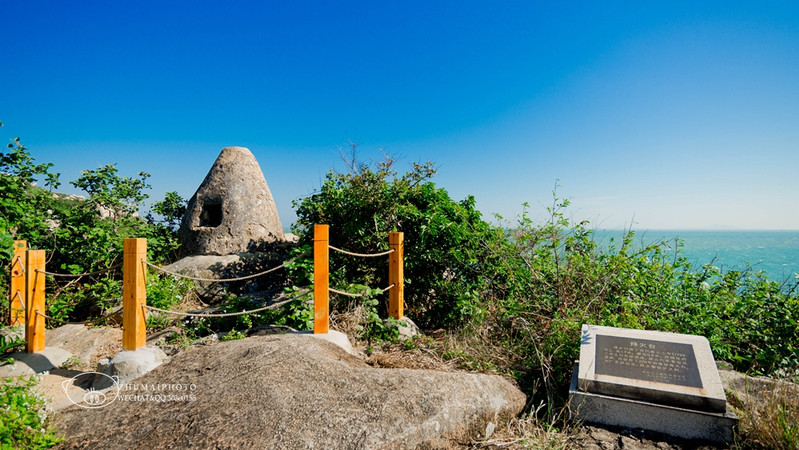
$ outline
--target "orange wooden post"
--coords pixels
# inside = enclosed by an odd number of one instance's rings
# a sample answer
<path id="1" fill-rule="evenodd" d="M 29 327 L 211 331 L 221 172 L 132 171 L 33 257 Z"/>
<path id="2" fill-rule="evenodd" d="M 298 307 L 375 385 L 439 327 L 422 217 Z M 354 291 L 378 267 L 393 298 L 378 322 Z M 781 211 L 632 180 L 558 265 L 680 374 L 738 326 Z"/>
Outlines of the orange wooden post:
<path id="1" fill-rule="evenodd" d="M 14 254 L 11 263 L 11 271 L 9 300 L 9 320 L 8 324 L 11 326 L 21 325 L 25 323 L 25 297 L 26 293 L 25 266 L 27 243 L 23 240 L 16 240 L 14 243 Z"/>
<path id="2" fill-rule="evenodd" d="M 146 346 L 145 312 L 143 307 L 146 303 L 146 285 L 144 261 L 146 261 L 146 250 L 147 240 L 142 238 L 126 238 L 123 245 L 123 350 L 134 350 Z"/>
<path id="3" fill-rule="evenodd" d="M 390 316 L 396 319 L 401 319 L 404 315 L 404 236 L 403 232 L 389 232 L 389 242 L 390 248 L 394 250 L 389 256 L 389 275 L 388 279 L 389 285 L 394 285 L 389 291 L 389 306 L 388 311 Z"/>
<path id="4" fill-rule="evenodd" d="M 323 334 L 328 333 L 329 329 L 329 225 L 314 225 L 313 251 L 314 257 L 314 334 Z"/>
<path id="5" fill-rule="evenodd" d="M 38 313 L 45 314 L 45 273 L 45 250 L 26 250 L 25 276 L 26 282 L 26 327 L 25 331 L 26 341 L 26 353 L 32 353 L 42 351 L 45 347 L 45 317 Z"/>

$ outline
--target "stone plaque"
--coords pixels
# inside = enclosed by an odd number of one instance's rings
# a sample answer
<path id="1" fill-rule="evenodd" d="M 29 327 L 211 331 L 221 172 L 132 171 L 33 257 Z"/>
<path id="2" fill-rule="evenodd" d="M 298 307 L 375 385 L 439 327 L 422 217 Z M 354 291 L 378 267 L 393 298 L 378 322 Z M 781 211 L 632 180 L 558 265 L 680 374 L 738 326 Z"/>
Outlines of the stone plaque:
<path id="1" fill-rule="evenodd" d="M 705 337 L 663 332 L 583 325 L 580 358 L 578 370 L 578 388 L 585 392 L 651 402 L 669 406 L 694 408 L 700 410 L 722 412 L 726 410 L 726 399 L 708 341 Z"/>
<path id="2" fill-rule="evenodd" d="M 596 338 L 596 374 L 613 376 L 678 385 L 695 388 L 702 388 L 702 383 L 692 345 L 674 342 L 631 338 L 598 334 Z"/>

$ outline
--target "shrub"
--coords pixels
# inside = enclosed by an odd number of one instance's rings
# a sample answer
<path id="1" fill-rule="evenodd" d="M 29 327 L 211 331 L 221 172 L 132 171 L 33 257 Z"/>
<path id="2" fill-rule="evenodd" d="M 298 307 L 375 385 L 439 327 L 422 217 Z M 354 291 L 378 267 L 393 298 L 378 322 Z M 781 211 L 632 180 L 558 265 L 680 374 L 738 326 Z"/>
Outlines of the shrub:
<path id="1" fill-rule="evenodd" d="M 52 272 L 85 273 L 107 268 L 121 262 L 123 240 L 129 237 L 148 238 L 148 260 L 158 263 L 170 261 L 176 257 L 178 245 L 175 227 L 176 217 L 185 208 L 183 200 L 174 192 L 168 193 L 165 199 L 154 204 L 153 211 L 160 219 L 148 214 L 146 221 L 135 214 L 148 196 L 144 191 L 150 187 L 146 182 L 149 175 L 142 172 L 135 178 L 119 175 L 115 165 L 106 165 L 94 170 L 83 170 L 79 179 L 70 183 L 84 190 L 89 196 L 88 200 L 51 192 L 60 185 L 59 174 L 51 172 L 52 163 L 38 163 L 17 137 L 8 145 L 9 151 L 0 153 L 0 255 L 11 258 L 13 239 L 28 240 L 28 248 L 43 249 L 48 252 L 47 270 Z M 60 320 L 82 320 L 105 309 L 121 296 L 120 271 L 106 275 L 47 281 L 49 286 L 54 286 L 52 298 L 48 299 L 49 315 Z M 8 277 L 0 277 L 0 293 L 7 297 Z M 0 303 L 0 314 L 6 314 L 7 305 Z M 36 180 L 44 180 L 45 189 L 36 186 Z"/>
<path id="2" fill-rule="evenodd" d="M 500 228 L 484 222 L 470 197 L 458 203 L 429 181 L 435 172 L 430 164 L 415 164 L 409 173 L 398 176 L 389 157 L 372 168 L 350 160 L 350 173 L 329 172 L 319 192 L 296 203 L 298 219 L 294 229 L 306 245 L 310 243 L 313 223 L 331 224 L 331 245 L 366 254 L 387 250 L 386 235 L 391 230 L 405 231 L 406 312 L 425 328 L 466 326 L 486 343 L 477 347 L 463 346 L 459 358 L 470 367 L 487 367 L 516 376 L 527 391 L 545 401 L 544 413 L 555 414 L 571 375 L 572 366 L 579 353 L 580 328 L 584 323 L 628 328 L 651 329 L 706 336 L 716 357 L 731 362 L 738 371 L 793 376 L 799 363 L 799 302 L 796 284 L 786 287 L 767 280 L 764 274 L 749 270 L 723 272 L 711 265 L 693 267 L 677 248 L 676 254 L 667 252 L 668 241 L 633 248 L 635 233 L 630 230 L 607 249 L 599 248 L 587 221 L 575 222 L 565 216 L 570 201 L 553 196 L 546 221 L 539 224 L 530 219 L 527 204 L 515 223 Z M 331 253 L 331 285 L 338 288 L 356 284 L 380 287 L 385 284 L 385 261 L 355 258 Z M 308 283 L 308 259 L 290 276 Z M 352 308 L 352 299 L 333 299 L 332 306 L 340 311 Z"/>
<path id="3" fill-rule="evenodd" d="M 681 253 L 678 240 L 676 254 L 666 254 L 667 242 L 661 242 L 632 249 L 635 232 L 629 231 L 606 251 L 598 247 L 586 222 L 574 223 L 564 216 L 569 203 L 554 196 L 547 223 L 535 224 L 523 213 L 515 226 L 507 228 L 507 245 L 494 246 L 508 275 L 504 285 L 496 284 L 488 321 L 491 340 L 502 343 L 498 354 L 509 355 L 511 364 L 504 364 L 531 389 L 543 376 L 547 400 L 550 404 L 565 393 L 574 360 L 578 357 L 581 325 L 586 323 L 608 326 L 658 330 L 707 336 L 716 359 L 729 361 L 739 371 L 762 374 L 795 376 L 799 360 L 799 300 L 794 286 L 788 288 L 767 280 L 764 274 L 750 271 L 730 271 L 723 273 L 714 266 L 693 267 Z"/>
<path id="4" fill-rule="evenodd" d="M 388 157 L 372 167 L 348 159 L 351 171 L 347 173 L 328 172 L 319 192 L 294 203 L 298 218 L 292 229 L 305 245 L 311 242 L 314 224 L 330 224 L 330 245 L 360 253 L 378 253 L 388 249 L 387 235 L 391 231 L 402 231 L 405 235 L 405 305 L 407 314 L 424 327 L 453 327 L 479 322 L 485 315 L 481 295 L 491 282 L 491 255 L 486 244 L 502 237 L 497 229 L 483 221 L 472 196 L 460 201 L 453 201 L 446 191 L 428 180 L 436 173 L 431 163 L 413 165 L 412 169 L 401 177 L 393 167 L 396 160 Z M 352 283 L 381 288 L 387 286 L 387 266 L 385 258 L 359 258 L 331 252 L 331 287 L 342 287 Z M 386 308 L 384 301 L 380 306 L 380 312 L 385 318 Z"/>
<path id="5" fill-rule="evenodd" d="M 49 423 L 46 402 L 34 388 L 38 382 L 37 377 L 3 378 L 0 382 L 0 423 L 0 448 L 49 448 L 57 444 L 63 439 L 59 437 Z"/>

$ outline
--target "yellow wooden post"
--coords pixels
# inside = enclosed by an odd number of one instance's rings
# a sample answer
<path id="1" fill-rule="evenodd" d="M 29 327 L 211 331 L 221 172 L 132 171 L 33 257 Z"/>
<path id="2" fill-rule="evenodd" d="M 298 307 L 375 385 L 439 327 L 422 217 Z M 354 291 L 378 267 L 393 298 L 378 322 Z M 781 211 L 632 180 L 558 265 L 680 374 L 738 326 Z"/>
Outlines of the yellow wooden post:
<path id="1" fill-rule="evenodd" d="M 14 243 L 14 253 L 11 264 L 10 292 L 9 293 L 9 326 L 21 325 L 25 323 L 25 297 L 26 293 L 25 272 L 25 263 L 27 247 L 26 241 L 17 239 Z"/>
<path id="2" fill-rule="evenodd" d="M 45 313 L 45 261 L 45 250 L 26 250 L 26 257 L 25 271 L 26 287 L 26 328 L 25 332 L 26 340 L 26 353 L 32 353 L 42 351 L 45 347 L 45 317 L 41 314 Z"/>
<path id="3" fill-rule="evenodd" d="M 389 256 L 389 275 L 388 279 L 389 285 L 395 285 L 389 291 L 389 315 L 397 320 L 404 316 L 404 236 L 403 232 L 389 232 L 389 242 L 390 248 L 394 250 Z"/>
<path id="4" fill-rule="evenodd" d="M 134 350 L 146 346 L 145 312 L 143 307 L 146 303 L 146 285 L 145 272 L 146 250 L 147 240 L 142 238 L 126 238 L 123 245 L 123 350 Z"/>
<path id="5" fill-rule="evenodd" d="M 314 225 L 313 249 L 314 259 L 314 334 L 323 334 L 328 333 L 329 329 L 329 225 Z"/>

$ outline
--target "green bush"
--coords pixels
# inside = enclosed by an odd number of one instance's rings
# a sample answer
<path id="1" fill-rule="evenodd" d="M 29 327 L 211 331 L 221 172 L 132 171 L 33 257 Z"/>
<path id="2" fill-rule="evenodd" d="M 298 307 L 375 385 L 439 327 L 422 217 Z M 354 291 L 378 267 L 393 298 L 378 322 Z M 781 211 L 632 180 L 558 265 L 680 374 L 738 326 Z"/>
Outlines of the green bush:
<path id="1" fill-rule="evenodd" d="M 177 256 L 176 217 L 185 210 L 184 201 L 174 192 L 167 193 L 166 198 L 154 204 L 146 221 L 135 214 L 148 196 L 144 191 L 150 187 L 146 182 L 149 175 L 142 172 L 135 178 L 119 175 L 115 165 L 106 165 L 94 170 L 83 170 L 79 179 L 70 183 L 84 190 L 89 196 L 86 200 L 51 192 L 60 185 L 58 173 L 51 172 L 52 163 L 38 163 L 19 139 L 15 137 L 6 152 L 0 152 L 0 254 L 8 258 L 13 254 L 13 240 L 19 239 L 28 241 L 28 248 L 47 250 L 47 271 L 76 274 L 92 272 L 113 266 L 122 262 L 122 246 L 125 238 L 136 237 L 148 239 L 148 260 L 157 263 L 169 262 Z M 59 320 L 83 320 L 99 313 L 111 306 L 121 297 L 121 271 L 75 279 L 48 278 L 48 314 Z M 0 279 L 0 293 L 7 297 L 8 287 L 7 276 Z M 0 303 L 0 314 L 7 314 L 7 305 Z M 37 180 L 44 180 L 45 189 L 36 186 Z"/>
<path id="2" fill-rule="evenodd" d="M 16 349 L 25 345 L 26 341 L 22 338 L 8 337 L 4 335 L 0 335 L 0 365 L 2 365 L 6 362 L 3 360 L 5 353 Z M 11 358 L 9 361 L 13 361 Z"/>
<path id="3" fill-rule="evenodd" d="M 287 326 L 299 330 L 309 330 L 313 328 L 314 312 L 312 301 L 313 293 L 294 288 L 287 288 L 286 293 L 289 298 L 288 302 L 278 307 L 266 309 L 258 312 L 224 317 L 189 317 L 184 320 L 187 335 L 191 338 L 198 338 L 221 332 L 233 332 L 268 325 L 278 325 Z M 258 299 L 245 296 L 234 296 L 228 294 L 214 313 L 236 313 L 260 309 L 265 306 L 265 298 Z"/>
<path id="4" fill-rule="evenodd" d="M 49 422 L 46 401 L 34 389 L 38 381 L 36 377 L 4 378 L 0 380 L 0 434 L 0 448 L 5 449 L 36 448 L 50 448 L 64 439 L 56 435 L 57 431 L 53 429 Z"/>
<path id="5" fill-rule="evenodd" d="M 721 272 L 716 266 L 693 267 L 681 253 L 678 240 L 676 254 L 665 252 L 669 243 L 663 242 L 632 249 L 635 232 L 629 231 L 605 251 L 598 247 L 586 222 L 574 223 L 564 216 L 569 202 L 556 198 L 548 210 L 550 219 L 542 224 L 534 224 L 524 212 L 514 226 L 507 228 L 507 245 L 494 246 L 507 275 L 505 284 L 494 284 L 489 322 L 493 340 L 501 342 L 502 354 L 517 355 L 516 363 L 506 367 L 519 375 L 531 387 L 546 373 L 549 400 L 562 393 L 570 378 L 573 361 L 578 357 L 580 329 L 584 323 L 608 326 L 658 330 L 707 336 L 716 359 L 731 362 L 736 370 L 759 374 L 796 376 L 799 365 L 799 300 L 796 294 L 796 285 L 785 287 L 766 278 L 764 274 L 750 270 Z"/>
<path id="6" fill-rule="evenodd" d="M 458 201 L 452 200 L 446 191 L 428 180 L 436 173 L 431 163 L 415 164 L 409 172 L 399 177 L 393 166 L 395 161 L 389 158 L 371 167 L 350 160 L 351 173 L 328 172 L 319 192 L 294 203 L 298 218 L 292 229 L 304 244 L 311 243 L 314 224 L 330 224 L 330 244 L 356 253 L 376 253 L 388 250 L 388 232 L 401 230 L 405 236 L 405 312 L 425 328 L 455 327 L 478 322 L 485 316 L 481 294 L 490 286 L 493 263 L 487 244 L 502 238 L 498 230 L 482 220 L 473 197 Z M 330 280 L 332 288 L 360 284 L 381 288 L 388 287 L 386 258 L 362 258 L 331 252 Z M 386 306 L 384 300 L 380 305 L 380 312 L 385 318 Z"/>
<path id="7" fill-rule="evenodd" d="M 179 304 L 185 300 L 192 299 L 195 291 L 195 285 L 193 281 L 183 278 L 178 278 L 166 275 L 162 275 L 150 274 L 146 280 L 147 304 L 154 307 L 167 310 L 173 310 L 173 307 Z M 163 329 L 180 322 L 181 317 L 179 316 L 156 312 L 147 313 L 146 325 L 148 330 L 153 331 Z"/>
<path id="8" fill-rule="evenodd" d="M 374 253 L 386 250 L 388 231 L 405 231 L 406 312 L 424 328 L 464 326 L 496 347 L 491 357 L 484 353 L 463 359 L 515 375 L 529 391 L 542 384 L 549 404 L 564 394 L 579 347 L 580 328 L 585 323 L 628 328 L 651 329 L 706 336 L 717 358 L 731 362 L 737 370 L 752 373 L 795 376 L 799 361 L 799 303 L 796 284 L 784 287 L 751 270 L 722 272 L 712 265 L 693 267 L 678 249 L 668 253 L 669 241 L 633 248 L 634 232 L 630 231 L 606 250 L 599 247 L 587 222 L 573 222 L 564 215 L 570 203 L 554 194 L 546 222 L 536 223 L 529 217 L 527 204 L 516 222 L 499 228 L 483 221 L 471 197 L 457 203 L 429 180 L 435 172 L 430 164 L 414 165 L 411 171 L 398 177 L 390 158 L 371 167 L 350 161 L 350 173 L 328 172 L 319 192 L 295 203 L 298 218 L 294 231 L 306 246 L 310 244 L 313 224 L 329 224 L 331 245 L 360 253 Z M 382 288 L 387 283 L 385 259 L 364 259 L 331 252 L 331 286 L 340 288 L 358 284 Z M 296 284 L 310 282 L 310 260 L 305 260 L 289 274 Z M 333 309 L 347 309 L 353 300 L 333 298 Z M 384 302 L 378 312 L 385 318 Z"/>

